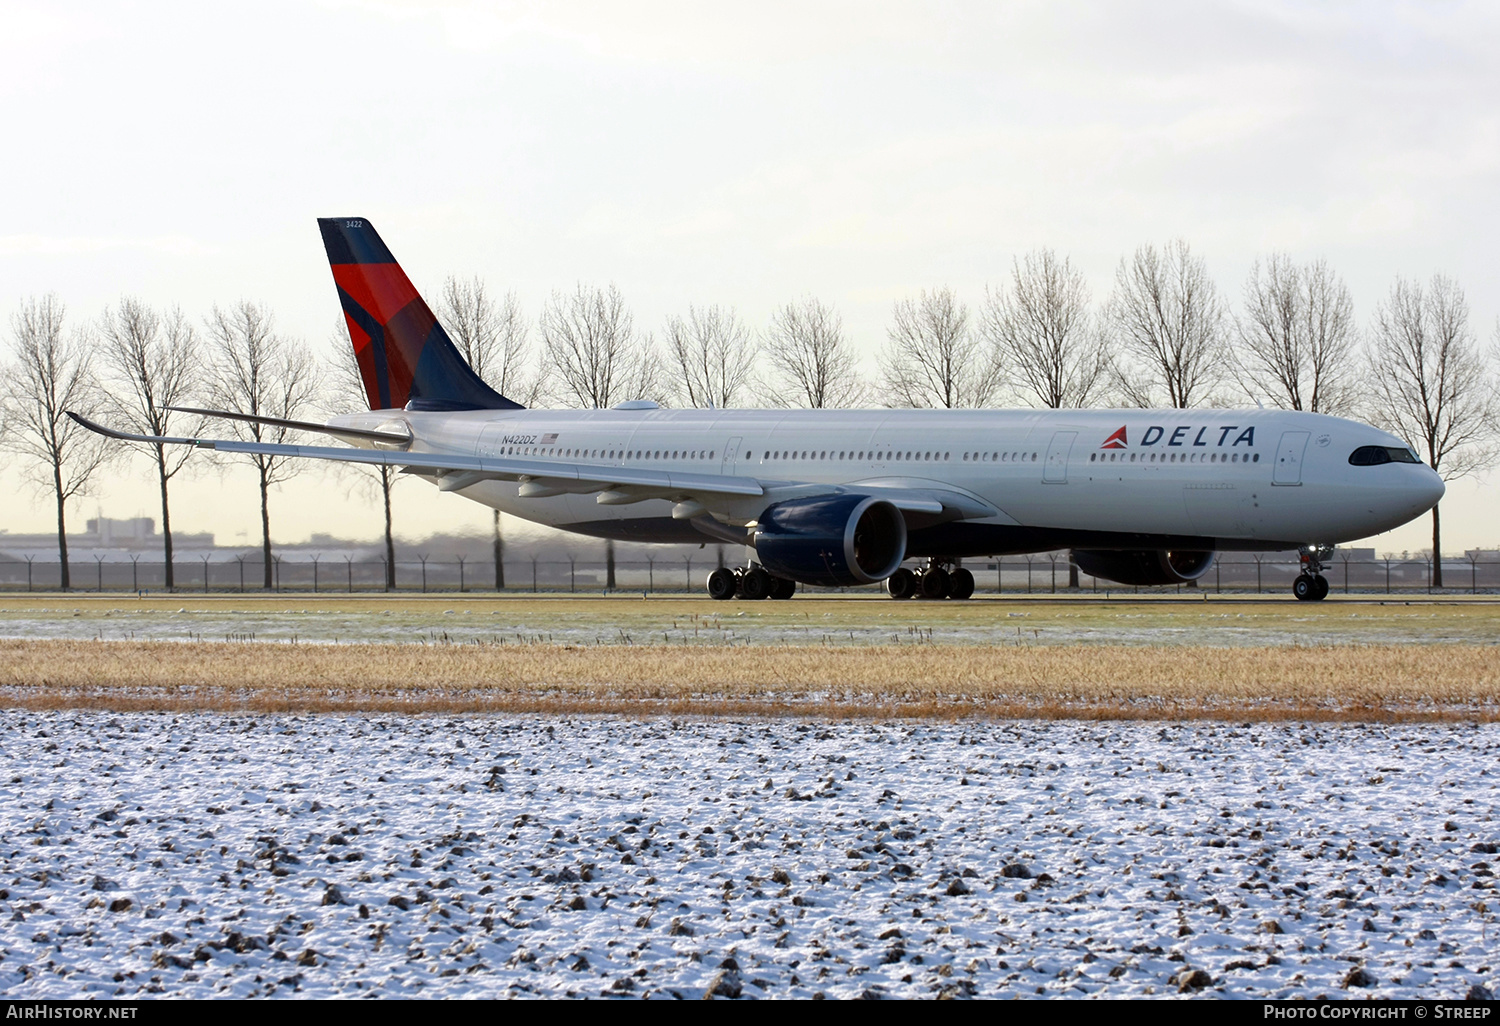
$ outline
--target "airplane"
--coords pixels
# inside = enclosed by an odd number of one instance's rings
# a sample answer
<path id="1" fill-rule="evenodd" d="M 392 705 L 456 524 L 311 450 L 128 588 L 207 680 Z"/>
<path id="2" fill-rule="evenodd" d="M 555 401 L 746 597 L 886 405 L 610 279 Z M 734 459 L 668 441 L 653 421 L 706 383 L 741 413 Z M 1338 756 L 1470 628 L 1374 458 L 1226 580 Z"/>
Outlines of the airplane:
<path id="1" fill-rule="evenodd" d="M 1207 574 L 1218 552 L 1300 550 L 1303 565 L 1291 589 L 1298 600 L 1321 601 L 1329 590 L 1323 571 L 1335 545 L 1393 529 L 1430 510 L 1444 494 L 1444 483 L 1400 438 L 1362 423 L 1321 414 L 1265 409 L 966 410 L 666 409 L 644 399 L 593 410 L 530 410 L 492 390 L 467 364 L 367 219 L 349 217 L 318 220 L 368 399 L 369 410 L 313 423 L 199 410 L 217 417 L 290 426 L 346 442 L 345 446 L 312 446 L 131 434 L 73 417 L 91 429 L 117 439 L 398 467 L 456 494 L 534 523 L 621 542 L 728 542 L 748 549 L 745 566 L 717 568 L 705 580 L 713 599 L 788 599 L 802 585 L 829 587 L 882 584 L 891 598 L 966 599 L 974 592 L 974 577 L 960 560 L 1067 549 L 1082 572 L 1131 586 L 1186 584 Z"/>

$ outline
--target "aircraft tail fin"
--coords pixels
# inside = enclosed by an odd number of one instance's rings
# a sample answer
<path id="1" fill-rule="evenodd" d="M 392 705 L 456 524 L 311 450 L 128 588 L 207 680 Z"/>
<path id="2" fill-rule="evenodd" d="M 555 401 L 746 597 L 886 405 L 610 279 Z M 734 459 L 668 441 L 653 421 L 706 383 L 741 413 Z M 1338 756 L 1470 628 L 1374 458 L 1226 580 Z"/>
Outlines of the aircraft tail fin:
<path id="1" fill-rule="evenodd" d="M 371 409 L 404 408 L 418 410 L 516 409 L 523 408 L 489 387 L 469 366 L 367 219 L 346 217 L 317 219 Z"/>

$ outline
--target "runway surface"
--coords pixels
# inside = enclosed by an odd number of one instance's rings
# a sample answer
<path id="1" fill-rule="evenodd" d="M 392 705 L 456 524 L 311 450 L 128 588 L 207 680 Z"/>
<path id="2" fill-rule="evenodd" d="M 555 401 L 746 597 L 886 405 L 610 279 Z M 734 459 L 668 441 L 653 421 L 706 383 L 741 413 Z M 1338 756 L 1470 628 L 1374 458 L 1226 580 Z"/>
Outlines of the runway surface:
<path id="1" fill-rule="evenodd" d="M 0 638 L 99 640 L 248 641 L 314 643 L 542 643 L 588 645 L 793 645 L 854 646 L 902 644 L 1303 646 L 1465 643 L 1491 646 L 1500 635 L 1500 603 L 1492 596 L 1398 597 L 1333 595 L 1326 603 L 1298 603 L 1286 597 L 1202 594 L 1195 596 L 985 596 L 966 602 L 895 601 L 874 596 L 799 596 L 788 602 L 716 602 L 698 596 L 585 596 L 511 594 L 385 595 L 94 595 L 0 595 Z"/>

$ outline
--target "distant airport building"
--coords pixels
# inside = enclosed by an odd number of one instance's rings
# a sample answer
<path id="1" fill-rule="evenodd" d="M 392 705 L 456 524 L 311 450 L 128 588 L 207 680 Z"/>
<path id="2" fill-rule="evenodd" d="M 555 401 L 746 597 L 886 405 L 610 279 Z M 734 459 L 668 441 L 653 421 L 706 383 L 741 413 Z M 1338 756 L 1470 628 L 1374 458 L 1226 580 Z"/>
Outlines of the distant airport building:
<path id="1" fill-rule="evenodd" d="M 85 521 L 85 532 L 67 534 L 70 557 L 76 559 L 130 560 L 132 556 L 160 554 L 163 540 L 152 517 L 111 518 L 101 515 Z M 0 528 L 0 557 L 24 559 L 28 557 L 55 560 L 57 555 L 57 537 L 56 532 L 15 534 Z M 216 537 L 210 532 L 196 533 L 173 531 L 174 552 L 187 556 L 214 550 Z"/>

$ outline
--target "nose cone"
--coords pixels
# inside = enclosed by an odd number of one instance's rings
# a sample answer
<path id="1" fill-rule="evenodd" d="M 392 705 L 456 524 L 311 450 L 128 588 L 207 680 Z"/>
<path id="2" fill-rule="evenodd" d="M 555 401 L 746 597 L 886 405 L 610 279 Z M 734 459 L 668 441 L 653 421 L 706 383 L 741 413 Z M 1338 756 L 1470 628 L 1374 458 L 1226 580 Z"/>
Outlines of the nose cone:
<path id="1" fill-rule="evenodd" d="M 1446 485 L 1437 472 L 1425 467 L 1424 480 L 1418 483 L 1414 488 L 1414 499 L 1419 506 L 1421 511 L 1426 511 L 1436 506 L 1446 492 Z"/>

